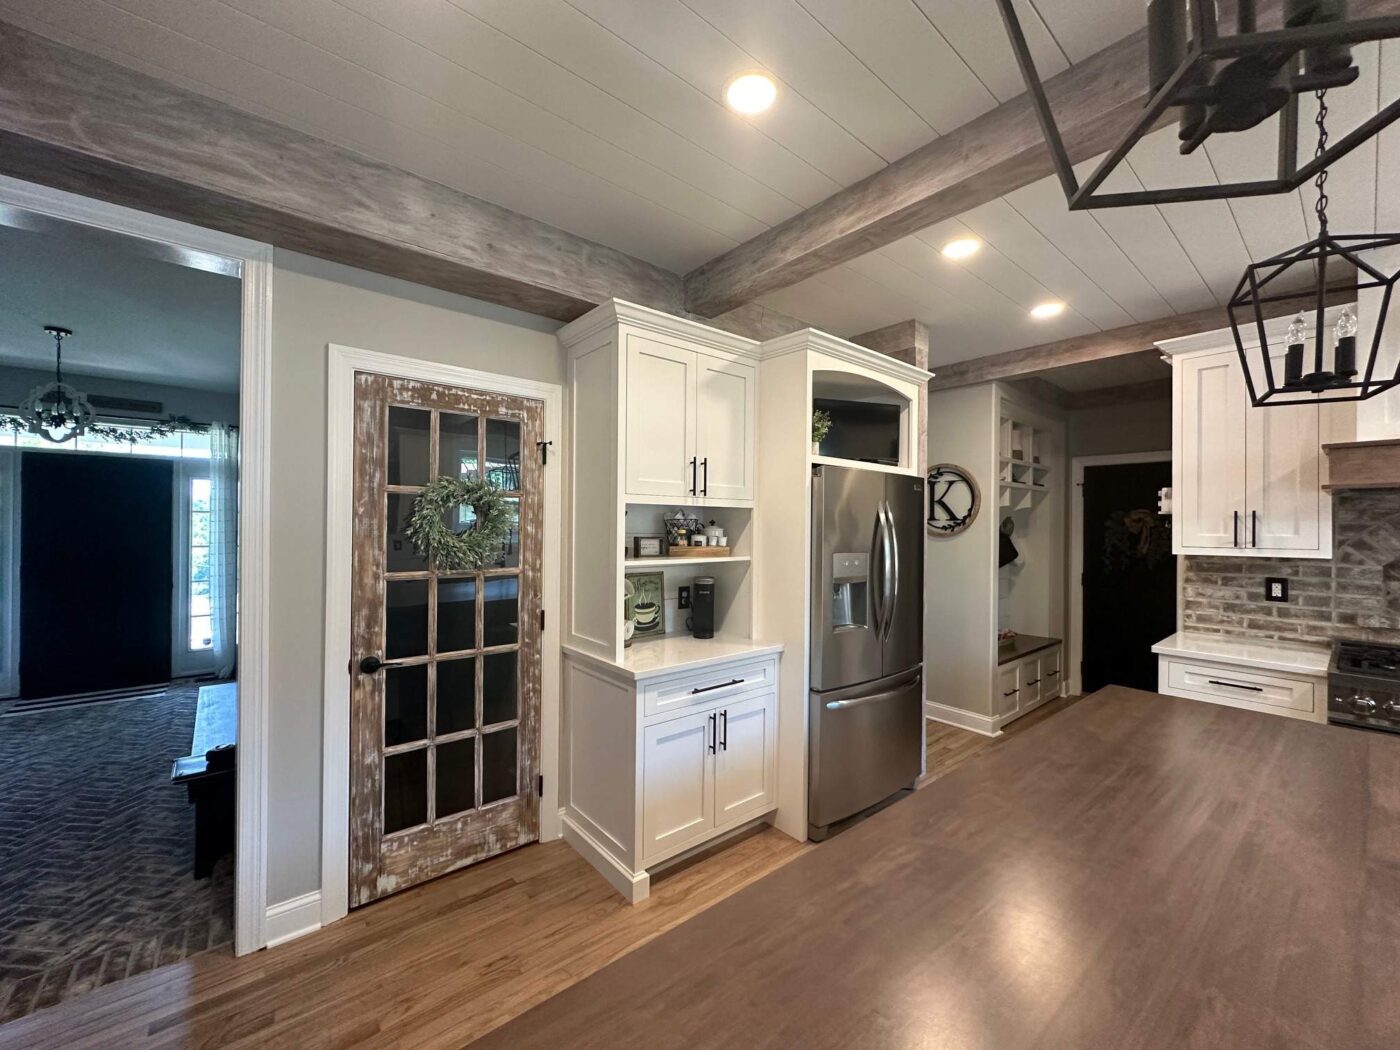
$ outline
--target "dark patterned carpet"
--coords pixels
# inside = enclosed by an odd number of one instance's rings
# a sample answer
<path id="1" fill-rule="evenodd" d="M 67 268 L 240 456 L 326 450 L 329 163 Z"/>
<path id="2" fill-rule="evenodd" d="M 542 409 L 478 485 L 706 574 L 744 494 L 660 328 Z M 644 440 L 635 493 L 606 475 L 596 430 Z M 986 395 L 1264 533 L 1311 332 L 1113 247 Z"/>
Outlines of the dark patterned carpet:
<path id="1" fill-rule="evenodd" d="M 104 984 L 232 942 L 233 858 L 223 858 L 210 879 L 193 879 L 193 813 L 184 789 L 169 783 L 171 762 L 189 751 L 197 697 L 196 686 L 177 686 L 154 698 L 0 717 L 0 1024 Z"/>

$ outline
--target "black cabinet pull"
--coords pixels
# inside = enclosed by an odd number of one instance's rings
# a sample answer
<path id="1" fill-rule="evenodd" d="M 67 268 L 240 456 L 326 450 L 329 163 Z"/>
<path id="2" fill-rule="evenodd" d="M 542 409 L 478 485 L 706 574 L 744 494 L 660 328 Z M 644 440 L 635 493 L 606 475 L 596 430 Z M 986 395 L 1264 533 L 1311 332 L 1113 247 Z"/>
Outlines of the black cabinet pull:
<path id="1" fill-rule="evenodd" d="M 1046 672 L 1045 677 L 1054 677 L 1058 676 L 1060 672 L 1057 670 Z"/>
<path id="2" fill-rule="evenodd" d="M 1257 536 L 1258 512 L 1252 509 L 1250 513 L 1251 519 L 1251 547 L 1257 548 L 1258 544 Z"/>
<path id="3" fill-rule="evenodd" d="M 717 718 L 716 714 L 712 713 L 708 716 L 709 732 L 709 742 L 708 749 L 711 754 L 716 754 L 717 737 L 716 726 Z"/>
<path id="4" fill-rule="evenodd" d="M 1237 509 L 1233 514 L 1232 546 L 1239 547 L 1239 513 Z"/>
<path id="5" fill-rule="evenodd" d="M 727 709 L 720 712 L 721 740 L 721 749 L 727 752 Z"/>
<path id="6" fill-rule="evenodd" d="M 1261 693 L 1264 691 L 1262 687 L 1252 686 L 1226 681 L 1210 679 L 1207 683 L 1214 685 L 1247 691 Z"/>
<path id="7" fill-rule="evenodd" d="M 701 496 L 708 496 L 708 459 L 706 456 L 702 461 L 703 478 L 701 488 Z"/>
<path id="8" fill-rule="evenodd" d="M 1026 683 L 1029 687 L 1040 683 L 1041 679 L 1036 679 L 1030 681 Z"/>
<path id="9" fill-rule="evenodd" d="M 716 684 L 704 687 L 693 688 L 690 695 L 694 695 L 742 684 L 747 680 L 745 679 L 733 679 L 728 682 Z"/>
<path id="10" fill-rule="evenodd" d="M 692 475 L 692 481 L 690 489 L 690 495 L 697 495 L 697 457 L 692 457 L 690 461 L 690 467 Z"/>
<path id="11" fill-rule="evenodd" d="M 1002 693 L 1003 697 L 1009 697 L 1014 695 L 1019 692 L 1019 687 L 1008 692 Z"/>

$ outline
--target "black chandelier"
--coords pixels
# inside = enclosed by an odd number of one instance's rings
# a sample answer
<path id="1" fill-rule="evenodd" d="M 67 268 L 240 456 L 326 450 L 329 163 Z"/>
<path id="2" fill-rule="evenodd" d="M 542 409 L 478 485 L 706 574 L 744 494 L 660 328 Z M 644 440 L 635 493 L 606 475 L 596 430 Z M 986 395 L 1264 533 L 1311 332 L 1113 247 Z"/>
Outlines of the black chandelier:
<path id="1" fill-rule="evenodd" d="M 1400 245 L 1400 233 L 1339 235 L 1330 233 L 1327 216 L 1326 169 L 1316 175 L 1318 236 L 1304 244 L 1248 266 L 1226 307 L 1251 401 L 1255 407 L 1293 404 L 1367 400 L 1400 384 L 1400 365 L 1391 375 L 1377 375 L 1377 364 L 1393 286 L 1400 272 L 1375 266 L 1367 254 Z M 1358 320 L 1351 304 L 1342 310 L 1328 339 L 1326 312 L 1338 284 L 1351 282 L 1354 273 L 1356 291 L 1382 288 L 1374 329 L 1365 340 L 1367 351 L 1364 363 L 1357 360 Z M 1299 308 L 1285 335 L 1281 376 L 1266 332 L 1265 315 L 1290 312 L 1295 305 Z M 1318 92 L 1318 156 L 1327 148 L 1325 91 Z"/>
<path id="2" fill-rule="evenodd" d="M 55 340 L 55 381 L 34 388 L 20 406 L 20 416 L 30 432 L 56 444 L 68 442 L 86 433 L 95 418 L 95 411 L 83 393 L 64 381 L 62 369 L 62 340 L 73 335 L 71 329 L 47 324 L 44 328 Z"/>
<path id="3" fill-rule="evenodd" d="M 1257 0 L 1237 0 L 1235 33 L 1223 36 L 1218 32 L 1215 0 L 1147 0 L 1149 100 L 1135 123 L 1081 186 L 1075 173 L 1011 0 L 996 0 L 1070 210 L 1169 203 L 1273 194 L 1295 190 L 1400 116 L 1400 99 L 1392 102 L 1300 168 L 1297 163 L 1298 99 L 1303 94 L 1351 84 L 1359 72 L 1352 63 L 1351 45 L 1400 36 L 1400 15 L 1347 21 L 1346 0 L 1282 0 L 1283 29 L 1257 30 Z M 1180 153 L 1190 154 L 1213 134 L 1248 130 L 1276 114 L 1278 118 L 1277 173 L 1273 179 L 1128 192 L 1100 193 L 1099 188 L 1142 137 L 1152 132 L 1170 109 L 1179 111 Z"/>

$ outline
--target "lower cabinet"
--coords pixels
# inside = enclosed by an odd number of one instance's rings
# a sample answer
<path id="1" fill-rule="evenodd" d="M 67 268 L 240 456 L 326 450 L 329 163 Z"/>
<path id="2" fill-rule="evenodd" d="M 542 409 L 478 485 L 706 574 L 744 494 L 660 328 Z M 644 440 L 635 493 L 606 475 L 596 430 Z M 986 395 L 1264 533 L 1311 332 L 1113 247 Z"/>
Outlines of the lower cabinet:
<path id="1" fill-rule="evenodd" d="M 571 655 L 565 657 L 562 813 L 565 836 L 623 895 L 636 902 L 648 896 L 650 868 L 769 813 L 777 808 L 777 656 L 732 661 L 638 681 L 607 662 Z"/>
<path id="2" fill-rule="evenodd" d="M 995 682 L 992 708 L 994 717 L 999 724 L 1004 724 L 1044 702 L 1062 695 L 1063 689 L 1062 645 L 1057 644 L 1049 648 L 1001 665 Z"/>
<path id="3" fill-rule="evenodd" d="M 1327 686 L 1324 678 L 1283 671 L 1241 667 L 1237 665 L 1159 655 L 1159 693 L 1311 721 L 1326 722 Z"/>

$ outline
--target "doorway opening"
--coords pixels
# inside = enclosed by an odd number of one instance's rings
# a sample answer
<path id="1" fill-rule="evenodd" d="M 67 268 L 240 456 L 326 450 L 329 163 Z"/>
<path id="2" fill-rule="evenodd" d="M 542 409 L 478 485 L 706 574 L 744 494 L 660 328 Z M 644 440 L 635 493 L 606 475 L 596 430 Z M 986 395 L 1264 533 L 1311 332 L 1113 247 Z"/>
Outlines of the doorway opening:
<path id="1" fill-rule="evenodd" d="M 232 951 L 235 929 L 238 684 L 239 442 L 244 287 L 238 262 L 20 208 L 5 208 L 0 223 L 0 797 L 4 799 L 0 905 L 0 1022 L 202 951 Z"/>

